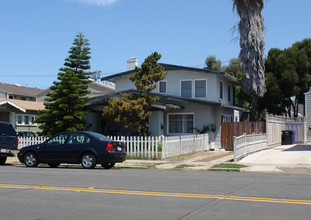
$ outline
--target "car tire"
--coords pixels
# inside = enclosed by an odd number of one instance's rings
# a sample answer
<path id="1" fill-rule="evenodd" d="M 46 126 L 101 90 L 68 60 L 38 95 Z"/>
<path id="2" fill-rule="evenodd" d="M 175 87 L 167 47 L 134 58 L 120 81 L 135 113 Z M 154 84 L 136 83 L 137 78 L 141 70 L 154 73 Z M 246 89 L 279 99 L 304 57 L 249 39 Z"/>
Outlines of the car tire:
<path id="1" fill-rule="evenodd" d="M 48 163 L 48 164 L 51 168 L 55 168 L 59 166 L 61 164 L 59 163 Z"/>
<path id="2" fill-rule="evenodd" d="M 81 158 L 81 163 L 83 167 L 83 168 L 87 169 L 91 169 L 95 167 L 96 165 L 96 160 L 95 156 L 91 153 L 88 153 L 84 154 Z"/>
<path id="3" fill-rule="evenodd" d="M 112 169 L 110 168 L 114 167 L 115 163 L 111 162 L 104 162 L 106 163 L 102 163 L 101 166 L 105 169 Z"/>
<path id="4" fill-rule="evenodd" d="M 26 153 L 24 158 L 24 162 L 27 167 L 37 167 L 39 163 L 38 158 L 36 154 L 32 152 L 27 152 L 29 153 Z"/>
<path id="5" fill-rule="evenodd" d="M 7 159 L 7 156 L 0 156 L 0 165 L 4 165 Z"/>

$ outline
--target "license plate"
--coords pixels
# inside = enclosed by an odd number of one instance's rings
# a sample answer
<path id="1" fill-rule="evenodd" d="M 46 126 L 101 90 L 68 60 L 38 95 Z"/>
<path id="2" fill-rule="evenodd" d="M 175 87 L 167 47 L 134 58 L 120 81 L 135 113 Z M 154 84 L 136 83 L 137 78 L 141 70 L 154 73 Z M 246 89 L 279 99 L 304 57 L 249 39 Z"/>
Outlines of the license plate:
<path id="1" fill-rule="evenodd" d="M 122 151 L 122 147 L 117 147 L 117 151 Z"/>
<path id="2" fill-rule="evenodd" d="M 10 150 L 8 149 L 1 149 L 0 152 L 3 153 L 10 153 Z"/>

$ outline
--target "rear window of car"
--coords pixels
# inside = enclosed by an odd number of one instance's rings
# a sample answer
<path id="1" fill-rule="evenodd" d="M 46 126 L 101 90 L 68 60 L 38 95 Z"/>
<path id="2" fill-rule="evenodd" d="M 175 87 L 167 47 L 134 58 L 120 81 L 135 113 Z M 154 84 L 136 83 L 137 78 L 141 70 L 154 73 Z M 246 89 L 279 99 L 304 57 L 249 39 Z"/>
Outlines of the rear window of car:
<path id="1" fill-rule="evenodd" d="M 0 135 L 3 135 L 16 136 L 16 133 L 13 127 L 12 126 L 12 125 L 5 123 L 0 123 Z"/>
<path id="2" fill-rule="evenodd" d="M 113 141 L 111 139 L 103 135 L 98 133 L 93 132 L 91 133 L 92 135 L 93 136 L 98 139 L 102 141 Z"/>

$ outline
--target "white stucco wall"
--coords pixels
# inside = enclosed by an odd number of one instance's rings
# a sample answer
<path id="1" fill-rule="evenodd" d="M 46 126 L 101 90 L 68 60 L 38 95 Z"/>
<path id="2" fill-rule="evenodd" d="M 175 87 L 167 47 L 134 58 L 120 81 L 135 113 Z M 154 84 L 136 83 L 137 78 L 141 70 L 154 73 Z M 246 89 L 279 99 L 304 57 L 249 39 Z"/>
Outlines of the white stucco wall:
<path id="1" fill-rule="evenodd" d="M 192 80 L 192 98 L 210 101 L 216 102 L 220 102 L 224 104 L 233 105 L 233 89 L 234 85 L 230 82 L 223 76 L 211 74 L 196 72 L 181 70 L 177 70 L 173 71 L 168 71 L 168 76 L 163 80 L 166 81 L 166 94 L 170 95 L 181 96 L 181 82 L 187 80 Z M 129 75 L 126 75 L 115 80 L 116 88 L 115 92 L 118 92 L 129 89 L 136 89 L 133 83 L 128 79 Z M 206 80 L 206 97 L 202 97 L 198 98 L 195 97 L 195 80 Z M 220 81 L 224 82 L 223 83 L 223 99 L 220 99 Z M 228 85 L 230 85 L 231 93 L 230 91 L 231 96 L 230 101 L 228 99 Z M 159 84 L 154 91 L 155 92 L 159 92 Z"/>
<path id="2" fill-rule="evenodd" d="M 163 115 L 163 111 L 152 111 L 152 113 L 150 117 L 149 118 L 149 125 L 152 125 L 149 127 L 149 131 L 151 134 L 151 136 L 159 136 L 163 135 L 163 129 L 161 129 L 161 126 L 164 126 Z"/>

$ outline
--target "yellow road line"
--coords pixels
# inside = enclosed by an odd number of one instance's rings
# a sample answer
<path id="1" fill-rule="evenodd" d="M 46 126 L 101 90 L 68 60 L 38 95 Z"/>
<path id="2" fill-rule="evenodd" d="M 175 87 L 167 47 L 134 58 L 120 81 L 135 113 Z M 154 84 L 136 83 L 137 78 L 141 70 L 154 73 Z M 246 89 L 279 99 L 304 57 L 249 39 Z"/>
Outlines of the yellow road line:
<path id="1" fill-rule="evenodd" d="M 18 185 L 4 184 L 0 184 L 0 188 L 24 189 L 50 190 L 61 191 L 85 192 L 105 193 L 110 194 L 115 194 L 138 195 L 150 196 L 171 197 L 195 198 L 215 199 L 228 200 L 241 201 L 264 202 L 271 203 L 275 203 L 298 204 L 302 204 L 311 205 L 311 200 L 305 200 L 283 199 L 268 198 L 250 197 L 229 196 L 221 195 L 213 195 L 201 194 L 179 193 L 156 192 L 146 191 L 119 190 L 101 189 L 96 189 L 92 187 L 86 188 L 64 187 L 43 186 L 27 185 Z"/>

